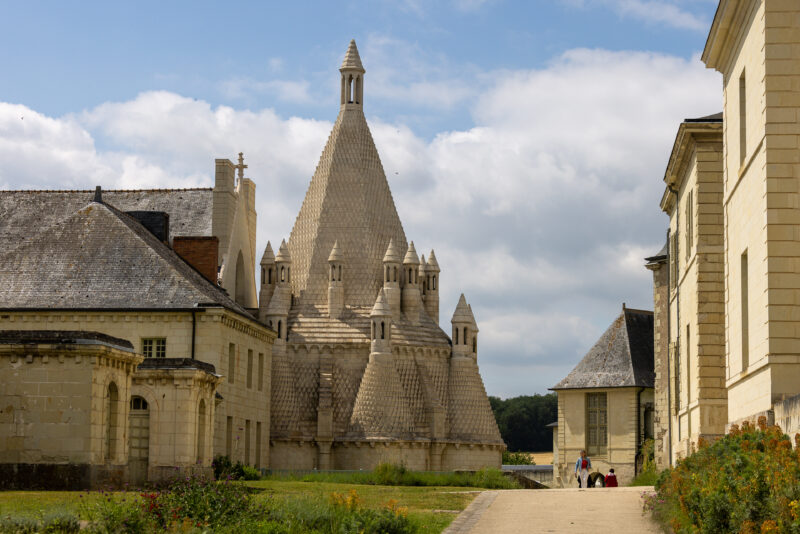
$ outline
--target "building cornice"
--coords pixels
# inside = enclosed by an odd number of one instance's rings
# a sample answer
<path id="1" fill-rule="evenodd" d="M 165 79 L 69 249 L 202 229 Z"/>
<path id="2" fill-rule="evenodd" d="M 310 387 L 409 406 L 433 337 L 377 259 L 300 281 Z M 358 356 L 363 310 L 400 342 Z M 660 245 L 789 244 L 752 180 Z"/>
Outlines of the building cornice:
<path id="1" fill-rule="evenodd" d="M 724 74 L 724 70 L 732 49 L 732 44 L 736 42 L 741 34 L 748 29 L 744 27 L 743 20 L 751 9 L 759 5 L 762 0 L 720 0 L 701 58 L 708 68 L 712 68 Z"/>
<path id="2" fill-rule="evenodd" d="M 723 124 L 722 120 L 711 120 L 707 122 L 699 122 L 695 120 L 685 120 L 679 127 L 663 179 L 666 185 L 660 204 L 662 210 L 669 214 L 674 206 L 676 195 L 682 186 L 685 173 L 684 171 L 697 143 L 704 141 L 722 143 Z"/>

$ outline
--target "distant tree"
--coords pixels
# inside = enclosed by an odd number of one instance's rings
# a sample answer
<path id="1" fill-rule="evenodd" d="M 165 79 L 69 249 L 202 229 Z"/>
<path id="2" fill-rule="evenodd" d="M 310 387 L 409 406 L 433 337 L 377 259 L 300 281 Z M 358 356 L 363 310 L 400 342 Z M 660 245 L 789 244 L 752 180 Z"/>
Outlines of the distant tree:
<path id="1" fill-rule="evenodd" d="M 557 420 L 557 397 L 555 393 L 550 393 L 545 395 L 521 396 L 504 400 L 497 397 L 489 397 L 491 407 L 495 415 L 501 435 L 507 446 L 509 451 L 543 452 L 552 450 L 552 429 L 545 426 Z"/>

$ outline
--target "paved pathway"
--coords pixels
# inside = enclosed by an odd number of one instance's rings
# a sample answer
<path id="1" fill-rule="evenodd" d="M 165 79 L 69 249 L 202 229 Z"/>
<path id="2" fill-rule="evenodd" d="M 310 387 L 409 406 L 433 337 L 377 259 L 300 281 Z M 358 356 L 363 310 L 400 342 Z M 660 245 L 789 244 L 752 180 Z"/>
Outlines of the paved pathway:
<path id="1" fill-rule="evenodd" d="M 445 534 L 511 534 L 534 533 L 573 533 L 584 532 L 618 534 L 628 533 L 645 534 L 658 534 L 662 532 L 642 511 L 641 494 L 645 491 L 653 491 L 651 487 L 578 490 L 578 488 L 545 490 L 520 490 L 488 491 L 481 494 L 462 512 L 445 532 Z"/>

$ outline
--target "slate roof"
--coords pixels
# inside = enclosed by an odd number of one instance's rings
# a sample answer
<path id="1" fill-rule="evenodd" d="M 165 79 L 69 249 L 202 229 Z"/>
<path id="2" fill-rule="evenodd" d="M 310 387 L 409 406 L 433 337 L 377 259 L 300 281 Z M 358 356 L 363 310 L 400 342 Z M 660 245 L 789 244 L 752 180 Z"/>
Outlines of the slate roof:
<path id="1" fill-rule="evenodd" d="M 88 190 L 35 191 L 0 191 L 0 244 L 3 251 L 15 247 L 43 229 L 52 226 L 69 217 L 92 201 L 95 192 Z M 198 189 L 106 190 L 102 192 L 103 200 L 122 211 L 160 211 L 170 213 L 170 236 L 212 236 L 213 189 L 208 188 Z"/>
<path id="2" fill-rule="evenodd" d="M 664 245 L 659 252 L 652 256 L 644 258 L 648 263 L 659 263 L 667 260 L 668 256 L 668 241 L 666 241 Z"/>
<path id="3" fill-rule="evenodd" d="M 685 122 L 693 123 L 706 122 L 723 122 L 723 111 L 718 113 L 698 118 L 688 118 L 683 121 Z"/>
<path id="4" fill-rule="evenodd" d="M 101 344 L 133 352 L 133 346 L 130 341 L 110 336 L 99 332 L 89 331 L 45 330 L 0 330 L 0 344 Z"/>
<path id="5" fill-rule="evenodd" d="M 186 309 L 201 305 L 219 305 L 252 319 L 252 315 L 230 298 L 223 290 L 211 283 L 133 218 L 106 203 L 91 202 L 43 230 L 30 236 L 15 248 L 0 256 L 0 308 L 29 309 L 55 308 L 64 309 Z"/>
<path id="6" fill-rule="evenodd" d="M 649 311 L 623 309 L 623 313 L 616 319 L 584 357 L 566 377 L 551 389 L 555 390 L 570 389 L 630 387 L 654 387 L 654 378 L 653 313 Z"/>

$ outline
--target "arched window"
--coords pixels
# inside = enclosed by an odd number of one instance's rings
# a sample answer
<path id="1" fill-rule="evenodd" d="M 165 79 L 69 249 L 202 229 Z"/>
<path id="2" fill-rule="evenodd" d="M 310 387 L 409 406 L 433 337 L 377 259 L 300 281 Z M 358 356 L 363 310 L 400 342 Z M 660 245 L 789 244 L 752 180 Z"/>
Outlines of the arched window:
<path id="1" fill-rule="evenodd" d="M 262 285 L 266 283 L 266 269 L 262 267 L 261 272 L 261 283 Z"/>
<path id="2" fill-rule="evenodd" d="M 381 339 L 385 339 L 385 324 L 382 320 L 381 325 Z"/>
<path id="3" fill-rule="evenodd" d="M 338 270 L 338 280 L 341 281 L 342 279 L 342 267 L 343 266 L 339 265 Z"/>
<path id="4" fill-rule="evenodd" d="M 468 344 L 467 327 L 464 327 L 463 332 L 463 344 L 467 345 Z"/>
<path id="5" fill-rule="evenodd" d="M 105 458 L 108 460 L 114 459 L 116 455 L 116 446 L 118 419 L 118 396 L 118 389 L 114 382 L 111 382 L 108 387 L 106 399 L 106 443 Z"/>
<path id="6" fill-rule="evenodd" d="M 335 281 L 335 266 L 333 265 L 331 265 L 331 281 Z"/>
<path id="7" fill-rule="evenodd" d="M 393 270 L 393 274 L 394 282 L 397 282 L 397 267 L 394 267 Z"/>
<path id="8" fill-rule="evenodd" d="M 273 322 L 274 321 L 270 320 L 268 322 L 268 327 L 271 328 L 272 328 L 273 324 Z"/>
<path id="9" fill-rule="evenodd" d="M 458 327 L 455 327 L 454 330 L 454 344 L 458 345 L 458 337 L 459 331 Z"/>
<path id="10" fill-rule="evenodd" d="M 390 267 L 388 266 L 386 266 L 386 282 L 390 282 Z"/>
<path id="11" fill-rule="evenodd" d="M 362 94 L 362 80 L 361 76 L 356 77 L 355 88 L 355 100 L 356 104 L 361 102 Z"/>
<path id="12" fill-rule="evenodd" d="M 433 285 L 432 289 L 435 290 L 437 289 L 436 284 L 437 284 L 436 279 L 436 275 L 434 275 L 432 281 Z"/>
<path id="13" fill-rule="evenodd" d="M 413 284 L 414 280 L 413 279 L 413 273 L 412 269 L 409 268 L 408 279 L 409 284 Z"/>
<path id="14" fill-rule="evenodd" d="M 291 269 L 289 266 L 287 269 L 287 282 L 290 282 L 291 280 Z"/>
<path id="15" fill-rule="evenodd" d="M 285 282 L 285 267 L 283 266 L 281 266 L 280 275 L 280 280 L 281 282 Z"/>
<path id="16" fill-rule="evenodd" d="M 371 323 L 371 339 L 374 340 L 376 339 L 376 334 L 375 323 L 373 320 Z"/>
<path id="17" fill-rule="evenodd" d="M 353 103 L 353 97 L 354 99 L 353 90 L 354 80 L 352 75 L 351 75 L 348 80 L 348 103 Z"/>
<path id="18" fill-rule="evenodd" d="M 242 253 L 240 250 L 237 259 L 235 278 L 235 300 L 238 304 L 243 305 L 245 304 L 246 294 L 246 283 L 245 264 Z"/>
<path id="19" fill-rule="evenodd" d="M 272 268 L 269 268 L 268 271 L 268 283 L 271 284 L 272 284 L 273 280 L 272 279 Z"/>
<path id="20" fill-rule="evenodd" d="M 277 330 L 279 340 L 282 336 L 282 321 L 279 320 L 278 323 L 278 330 Z"/>
<path id="21" fill-rule="evenodd" d="M 477 351 L 477 336 L 473 336 L 473 341 L 472 345 L 473 345 L 472 349 L 473 353 L 476 353 Z"/>
<path id="22" fill-rule="evenodd" d="M 198 412 L 198 422 L 197 429 L 198 427 L 197 440 L 197 463 L 202 465 L 204 460 L 206 429 L 206 413 L 205 402 L 202 398 L 199 403 Z"/>

